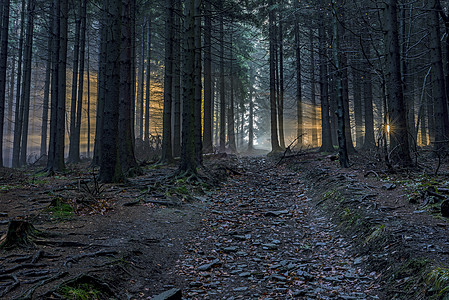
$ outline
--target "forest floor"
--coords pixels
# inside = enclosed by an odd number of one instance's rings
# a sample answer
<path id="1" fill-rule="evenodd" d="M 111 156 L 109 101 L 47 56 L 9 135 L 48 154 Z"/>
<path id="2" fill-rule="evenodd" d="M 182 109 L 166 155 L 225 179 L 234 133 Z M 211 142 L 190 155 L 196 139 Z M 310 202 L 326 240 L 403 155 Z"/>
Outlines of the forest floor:
<path id="1" fill-rule="evenodd" d="M 420 157 L 420 167 L 410 171 L 386 172 L 373 154 L 361 153 L 351 156 L 353 166 L 342 170 L 332 156 L 311 152 L 290 154 L 286 157 L 248 156 L 211 156 L 205 158 L 206 171 L 215 181 L 215 185 L 170 179 L 175 167 L 145 166 L 142 175 L 130 179 L 127 183 L 116 185 L 101 185 L 87 168 L 87 163 L 70 167 L 69 172 L 46 178 L 37 169 L 18 171 L 5 168 L 0 170 L 0 234 L 6 233 L 11 220 L 27 221 L 35 228 L 23 248 L 0 250 L 0 299 L 78 299 L 74 296 L 86 295 L 92 299 L 169 299 L 155 296 L 170 290 L 174 293 L 173 299 L 212 299 L 420 299 L 437 298 L 449 290 L 449 256 L 448 219 L 441 216 L 439 206 L 449 192 L 447 161 L 443 163 L 434 175 L 438 162 L 432 158 Z"/>

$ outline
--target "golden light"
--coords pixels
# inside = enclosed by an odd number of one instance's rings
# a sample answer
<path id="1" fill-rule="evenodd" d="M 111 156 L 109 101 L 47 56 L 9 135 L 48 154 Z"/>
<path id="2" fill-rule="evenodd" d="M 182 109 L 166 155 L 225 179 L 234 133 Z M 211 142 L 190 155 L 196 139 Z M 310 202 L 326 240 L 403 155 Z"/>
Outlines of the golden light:
<path id="1" fill-rule="evenodd" d="M 390 125 L 388 124 L 387 123 L 386 128 L 387 133 L 390 133 Z"/>

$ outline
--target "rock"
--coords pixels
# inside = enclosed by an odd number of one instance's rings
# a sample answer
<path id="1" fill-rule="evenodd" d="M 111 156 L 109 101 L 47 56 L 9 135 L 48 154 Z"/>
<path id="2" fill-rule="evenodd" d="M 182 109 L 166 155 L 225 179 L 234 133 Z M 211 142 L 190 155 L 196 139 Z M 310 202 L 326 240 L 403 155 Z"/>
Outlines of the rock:
<path id="1" fill-rule="evenodd" d="M 245 291 L 249 288 L 247 287 L 236 287 L 238 288 L 234 288 L 233 291 Z"/>
<path id="2" fill-rule="evenodd" d="M 223 251 L 226 253 L 236 252 L 238 248 L 235 246 L 229 246 L 231 247 L 227 247 L 223 248 Z"/>
<path id="3" fill-rule="evenodd" d="M 444 200 L 441 204 L 441 213 L 443 217 L 449 217 L 449 200 Z"/>
<path id="4" fill-rule="evenodd" d="M 278 248 L 278 245 L 270 243 L 266 243 L 268 244 L 262 244 L 262 247 L 265 249 L 274 250 Z"/>
<path id="5" fill-rule="evenodd" d="M 265 216 L 273 216 L 278 217 L 285 214 L 287 214 L 290 212 L 287 210 L 283 210 L 279 211 L 269 211 L 265 213 Z"/>
<path id="6" fill-rule="evenodd" d="M 249 272 L 243 272 L 238 275 L 241 277 L 248 277 L 252 274 Z"/>
<path id="7" fill-rule="evenodd" d="M 382 189 L 388 190 L 392 190 L 396 188 L 396 185 L 395 184 L 387 183 L 383 185 L 382 184 Z"/>
<path id="8" fill-rule="evenodd" d="M 180 289 L 174 288 L 152 297 L 153 300 L 181 300 L 182 298 L 182 292 Z"/>
<path id="9" fill-rule="evenodd" d="M 198 271 L 207 271 L 213 268 L 214 267 L 218 267 L 222 265 L 222 264 L 219 259 L 216 259 L 211 262 L 206 264 L 204 264 L 202 265 L 197 268 Z"/>

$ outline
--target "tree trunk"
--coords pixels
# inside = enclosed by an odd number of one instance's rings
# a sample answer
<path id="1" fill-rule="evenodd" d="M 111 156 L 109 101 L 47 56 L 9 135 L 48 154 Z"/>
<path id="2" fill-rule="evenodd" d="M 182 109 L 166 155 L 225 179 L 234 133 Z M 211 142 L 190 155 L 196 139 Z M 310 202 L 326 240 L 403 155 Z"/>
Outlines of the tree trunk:
<path id="1" fill-rule="evenodd" d="M 296 136 L 298 145 L 303 145 L 303 136 L 304 132 L 303 121 L 302 91 L 301 70 L 301 49 L 300 40 L 299 17 L 296 15 L 294 28 L 295 40 L 296 67 L 296 95 L 297 117 L 297 130 Z M 311 36 L 311 46 L 313 46 L 313 33 L 312 29 L 310 30 Z M 299 6 L 298 1 L 295 1 L 295 9 L 298 10 Z M 312 129 L 313 127 L 314 114 L 312 111 Z M 311 51 L 313 60 L 313 48 Z M 312 108 L 314 111 L 314 105 L 312 102 Z M 314 88 L 314 82 L 311 87 Z M 311 76 L 314 76 L 314 72 L 313 72 Z M 313 88 L 311 93 L 314 93 Z M 314 64 L 312 60 L 312 67 Z M 313 77 L 311 81 L 313 83 Z"/>
<path id="2" fill-rule="evenodd" d="M 362 98 L 362 84 L 360 68 L 360 64 L 356 62 L 355 67 L 352 71 L 353 83 L 353 88 L 354 110 L 354 114 L 356 134 L 356 147 L 360 149 L 363 145 L 363 116 L 362 111 L 363 113 Z M 358 56 L 356 59 L 359 60 Z"/>
<path id="3" fill-rule="evenodd" d="M 87 0 L 81 0 L 81 14 L 80 47 L 79 70 L 78 96 L 78 100 L 76 116 L 75 136 L 75 140 L 74 142 L 75 146 L 74 151 L 75 149 L 74 157 L 80 158 L 81 124 L 82 112 L 83 104 L 84 82 L 85 55 L 86 40 L 87 4 Z"/>
<path id="4" fill-rule="evenodd" d="M 3 147 L 4 137 L 3 133 L 4 125 L 4 120 L 6 97 L 6 76 L 7 68 L 8 46 L 9 17 L 10 0 L 2 0 L 0 9 L 1 15 L 1 23 L 2 25 L 0 35 L 0 166 L 3 167 Z"/>
<path id="5" fill-rule="evenodd" d="M 22 133 L 23 117 L 23 104 L 21 101 L 22 75 L 23 48 L 24 36 L 25 12 L 25 0 L 22 0 L 21 5 L 21 20 L 19 40 L 18 59 L 17 81 L 16 90 L 16 103 L 15 107 L 14 130 L 13 152 L 12 163 L 12 167 L 16 168 L 20 166 L 19 160 L 20 156 L 21 137 Z"/>
<path id="6" fill-rule="evenodd" d="M 279 144 L 277 122 L 277 114 L 276 91 L 276 81 L 275 83 L 276 76 L 275 61 L 276 57 L 275 48 L 276 48 L 275 41 L 275 30 L 274 28 L 275 14 L 272 8 L 273 4 L 273 0 L 268 0 L 269 12 L 269 57 L 270 79 L 270 112 L 271 136 L 271 140 L 272 152 L 282 151 Z"/>
<path id="7" fill-rule="evenodd" d="M 390 130 L 390 146 L 393 151 L 392 159 L 404 166 L 408 166 L 412 163 L 409 150 L 406 115 L 402 84 L 400 70 L 400 52 L 398 36 L 397 0 L 389 0 L 386 4 L 386 20 L 385 37 L 387 49 L 386 50 L 389 69 L 389 78 L 387 78 L 388 85 L 389 101 L 388 110 Z"/>
<path id="8" fill-rule="evenodd" d="M 48 119 L 48 113 L 49 105 L 50 89 L 51 71 L 52 59 L 51 61 L 52 55 L 51 49 L 52 45 L 52 35 L 48 33 L 48 40 L 47 47 L 48 51 L 46 67 L 46 71 L 44 91 L 43 109 L 42 116 L 41 135 L 40 156 L 47 155 L 47 141 Z"/>
<path id="9" fill-rule="evenodd" d="M 22 166 L 27 163 L 27 154 L 29 118 L 30 105 L 31 87 L 32 58 L 34 24 L 34 11 L 35 5 L 34 0 L 28 0 L 27 7 L 27 14 L 28 18 L 27 22 L 26 37 L 24 52 L 24 77 L 22 89 L 23 90 L 22 94 L 23 112 L 23 121 L 22 132 L 21 147 L 19 164 Z"/>
<path id="10" fill-rule="evenodd" d="M 201 24 L 201 0 L 194 0 L 194 16 L 195 22 L 194 26 L 195 44 L 195 72 L 194 77 L 195 93 L 194 116 L 195 124 L 194 122 L 195 136 L 195 153 L 198 166 L 202 164 L 202 121 L 201 117 L 202 105 L 202 42 L 201 31 L 202 33 Z"/>
<path id="11" fill-rule="evenodd" d="M 349 167 L 348 150 L 347 148 L 346 133 L 345 115 L 346 111 L 344 107 L 343 84 L 343 74 L 340 61 L 341 57 L 340 48 L 340 40 L 338 26 L 337 13 L 337 0 L 332 0 L 333 12 L 333 41 L 332 45 L 335 67 L 337 72 L 336 76 L 337 92 L 337 108 L 336 115 L 337 113 L 338 131 L 339 159 L 340 166 L 344 168 Z"/>
<path id="12" fill-rule="evenodd" d="M 195 32 L 195 0 L 185 0 L 185 30 L 184 35 L 185 39 L 184 46 L 185 55 L 184 60 L 183 77 L 184 81 L 183 88 L 182 137 L 181 164 L 180 162 L 179 172 L 183 175 L 190 176 L 188 175 L 196 174 L 197 160 L 195 152 L 195 122 L 194 118 L 195 114 Z"/>
<path id="13" fill-rule="evenodd" d="M 249 94 L 249 111 L 248 132 L 248 150 L 246 151 L 250 152 L 254 150 L 254 103 L 253 99 L 254 95 L 254 79 L 255 75 L 254 72 L 254 68 L 252 65 L 250 68 L 250 76 L 249 83 L 250 81 Z"/>
<path id="14" fill-rule="evenodd" d="M 120 60 L 116 59 L 120 57 L 121 35 L 121 0 L 103 0 L 103 9 L 107 14 L 106 25 L 108 29 L 106 32 L 106 55 L 105 60 L 106 64 L 105 75 L 106 86 L 104 111 L 103 116 L 103 126 L 100 165 L 99 179 L 103 182 L 109 183 L 121 181 L 123 176 L 118 155 L 118 135 L 120 95 Z"/>
<path id="15" fill-rule="evenodd" d="M 175 0 L 175 7 L 176 11 L 175 18 L 175 27 L 174 31 L 175 37 L 173 53 L 174 61 L 174 112 L 173 119 L 174 117 L 173 138 L 173 153 L 174 157 L 180 157 L 181 151 L 181 44 L 182 36 L 181 29 L 181 4 L 180 0 Z"/>
<path id="16" fill-rule="evenodd" d="M 328 86 L 327 64 L 326 59 L 326 51 L 327 49 L 325 39 L 326 39 L 325 32 L 324 13 L 322 10 L 320 14 L 319 27 L 319 64 L 320 68 L 319 72 L 320 82 L 321 114 L 322 124 L 322 144 L 320 148 L 320 152 L 333 152 L 334 150 L 332 143 L 330 121 L 329 109 Z M 320 7 L 324 9 L 324 4 L 323 0 L 320 0 Z"/>
<path id="17" fill-rule="evenodd" d="M 284 60 L 283 37 L 283 17 L 281 13 L 282 7 L 279 13 L 279 102 L 278 100 L 279 105 L 278 109 L 279 123 L 279 136 L 280 148 L 285 149 L 284 119 L 284 92 L 285 94 L 284 87 Z M 300 57 L 297 56 L 297 76 L 299 72 L 299 82 L 300 80 L 300 71 L 301 67 Z M 299 103 L 301 100 L 301 95 L 299 95 Z M 296 47 L 299 47 L 298 43 Z M 300 116 L 299 112 L 297 116 Z M 295 53 L 298 55 L 298 52 Z M 301 93 L 301 91 L 298 92 Z"/>
<path id="18" fill-rule="evenodd" d="M 82 7 L 81 0 L 77 2 L 78 7 L 78 11 L 75 17 L 75 31 L 74 52 L 73 59 L 72 88 L 71 95 L 70 118 L 70 140 L 69 147 L 68 162 L 73 163 L 77 163 L 80 161 L 79 152 L 79 140 L 78 142 L 78 146 L 76 146 L 76 122 L 77 100 L 77 85 L 78 79 L 79 57 L 80 43 L 81 25 L 81 21 Z"/>
<path id="19" fill-rule="evenodd" d="M 316 95 L 315 66 L 315 58 L 314 35 L 314 31 L 311 26 L 309 33 L 310 47 L 310 62 L 311 66 L 310 71 L 311 80 L 310 78 L 311 98 L 311 117 L 312 135 L 310 145 L 314 146 L 318 145 L 318 136 L 317 113 Z"/>
<path id="20" fill-rule="evenodd" d="M 150 12 L 150 17 L 148 21 L 147 46 L 148 47 L 147 52 L 147 59 L 146 82 L 146 94 L 145 117 L 145 136 L 144 140 L 148 143 L 149 143 L 150 131 L 150 118 L 151 90 L 150 91 L 151 85 L 151 32 L 152 28 L 151 27 L 152 20 L 151 11 Z M 173 8 L 170 9 L 173 10 Z M 165 90 L 165 85 L 164 88 Z"/>
<path id="21" fill-rule="evenodd" d="M 430 11 L 429 10 L 430 54 L 432 65 L 432 80 L 434 104 L 435 134 L 434 151 L 448 150 L 449 127 L 449 123 L 447 98 L 445 86 L 445 81 L 442 60 L 442 53 L 441 48 L 438 6 L 437 0 L 430 0 L 428 3 Z"/>
<path id="22" fill-rule="evenodd" d="M 212 82 L 212 16 L 211 3 L 208 1 L 206 1 L 205 6 L 204 29 L 204 113 L 203 117 L 204 121 L 203 132 L 203 150 L 205 153 L 209 153 L 213 151 L 212 138 L 212 109 L 213 105 Z"/>
<path id="23" fill-rule="evenodd" d="M 219 25 L 220 39 L 220 63 L 219 67 L 220 79 L 220 118 L 219 127 L 220 125 L 219 150 L 221 152 L 225 152 L 226 142 L 226 108 L 225 89 L 225 85 L 224 62 L 224 20 L 222 15 L 220 15 Z M 224 7 L 220 6 L 220 7 L 221 10 Z"/>
<path id="24" fill-rule="evenodd" d="M 234 95 L 235 91 L 234 90 L 234 68 L 233 45 L 233 40 L 232 29 L 231 27 L 230 42 L 230 74 L 229 78 L 230 84 L 230 102 L 229 100 L 227 119 L 228 139 L 229 149 L 231 153 L 236 153 L 237 149 L 236 150 L 235 127 L 235 122 Z"/>
<path id="25" fill-rule="evenodd" d="M 145 21 L 143 25 L 142 23 L 142 37 L 141 44 L 142 42 L 141 53 L 141 64 L 140 69 L 141 73 L 140 75 L 140 79 L 139 96 L 140 94 L 139 103 L 139 139 L 143 141 L 144 139 L 143 132 L 144 134 L 144 98 L 145 66 Z"/>
<path id="26" fill-rule="evenodd" d="M 368 63 L 365 63 L 364 66 L 365 66 L 363 76 L 363 91 L 365 119 L 364 125 L 365 129 L 365 133 L 363 149 L 367 150 L 372 149 L 376 144 L 374 130 L 374 122 L 373 103 L 372 76 L 371 69 Z M 370 57 L 371 50 L 369 42 L 363 43 L 365 53 Z"/>
<path id="27" fill-rule="evenodd" d="M 133 74 L 131 59 L 132 61 L 132 19 L 134 14 L 135 4 L 135 0 L 122 0 L 121 21 L 121 40 L 120 63 L 120 71 L 119 112 L 118 137 L 120 159 L 119 164 L 123 173 L 129 175 L 131 169 L 138 167 L 135 159 L 133 142 L 132 113 L 132 104 L 133 100 L 132 95 L 132 75 Z"/>
<path id="28" fill-rule="evenodd" d="M 165 163 L 173 161 L 172 146 L 172 132 L 171 128 L 172 124 L 172 109 L 173 73 L 173 41 L 174 37 L 173 30 L 174 15 L 173 8 L 173 0 L 168 0 L 166 3 L 165 42 L 165 65 L 164 88 L 164 98 L 163 121 L 162 153 L 160 162 Z"/>

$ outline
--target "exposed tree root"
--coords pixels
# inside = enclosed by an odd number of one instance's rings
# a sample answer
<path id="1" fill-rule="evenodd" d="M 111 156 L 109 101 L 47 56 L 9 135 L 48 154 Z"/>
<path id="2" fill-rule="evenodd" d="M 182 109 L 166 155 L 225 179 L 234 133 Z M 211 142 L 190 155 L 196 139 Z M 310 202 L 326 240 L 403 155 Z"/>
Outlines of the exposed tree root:
<path id="1" fill-rule="evenodd" d="M 45 279 L 41 281 L 37 284 L 35 285 L 19 297 L 18 296 L 17 300 L 25 300 L 32 299 L 33 297 L 33 295 L 37 288 L 47 284 L 52 281 L 57 280 L 69 274 L 67 273 L 69 272 L 63 272 L 56 274 L 56 275 L 49 278 Z M 39 297 L 41 298 L 48 299 L 44 297 L 43 297 Z"/>
<path id="2" fill-rule="evenodd" d="M 4 288 L 4 289 L 0 291 L 0 297 L 2 297 L 4 296 L 20 284 L 20 283 L 16 276 L 14 275 L 2 275 L 4 276 L 0 276 L 0 281 L 8 280 L 9 279 L 13 281 L 4 285 L 0 285 L 0 288 Z"/>
<path id="3" fill-rule="evenodd" d="M 86 253 L 74 256 L 68 258 L 64 264 L 64 266 L 69 267 L 70 267 L 72 263 L 76 263 L 77 262 L 81 259 L 87 257 L 106 256 L 117 254 L 118 252 L 114 250 L 101 250 L 99 251 L 98 251 L 90 253 Z"/>

